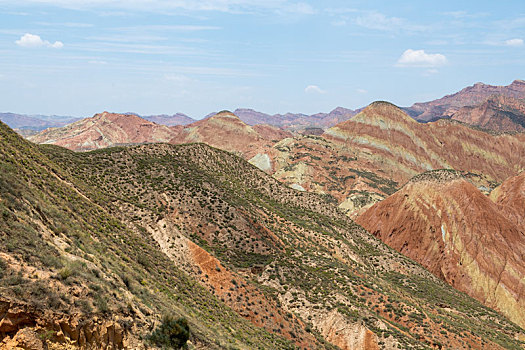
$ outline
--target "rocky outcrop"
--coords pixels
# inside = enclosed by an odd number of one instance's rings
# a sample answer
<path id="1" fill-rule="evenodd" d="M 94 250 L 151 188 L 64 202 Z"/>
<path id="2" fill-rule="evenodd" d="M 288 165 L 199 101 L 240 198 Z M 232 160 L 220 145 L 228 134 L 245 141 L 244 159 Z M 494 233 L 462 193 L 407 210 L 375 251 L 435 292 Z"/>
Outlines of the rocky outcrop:
<path id="1" fill-rule="evenodd" d="M 32 306 L 0 298 L 0 349 L 46 349 L 51 348 L 114 349 L 126 349 L 128 344 L 126 325 L 132 326 L 132 322 L 128 320 L 121 323 L 117 321 L 98 316 L 89 316 L 77 314 L 67 315 L 56 313 L 49 309 L 45 310 L 40 310 Z"/>
<path id="2" fill-rule="evenodd" d="M 486 305 L 499 311 L 521 326 L 525 326 L 525 316 L 522 311 L 525 307 L 525 282 L 522 278 L 525 274 L 525 236 L 520 228 L 505 216 L 494 203 L 469 182 L 459 176 L 451 176 L 449 171 L 445 176 L 440 176 L 440 172 L 433 172 L 438 180 L 432 180 L 432 173 L 415 181 L 411 181 L 395 194 L 376 204 L 358 217 L 357 221 L 371 233 L 393 248 L 420 263 L 435 275 L 462 291 L 479 300 Z"/>

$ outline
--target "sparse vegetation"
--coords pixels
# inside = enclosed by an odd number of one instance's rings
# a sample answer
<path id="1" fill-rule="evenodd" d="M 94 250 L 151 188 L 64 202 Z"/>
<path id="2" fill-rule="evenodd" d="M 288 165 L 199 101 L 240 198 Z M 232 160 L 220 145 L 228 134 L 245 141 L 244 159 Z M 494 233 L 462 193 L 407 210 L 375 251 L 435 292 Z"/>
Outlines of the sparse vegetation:
<path id="1" fill-rule="evenodd" d="M 35 303 L 57 304 L 54 310 L 66 313 L 79 312 L 109 316 L 116 314 L 131 322 L 147 324 L 161 314 L 173 315 L 172 320 L 184 317 L 191 332 L 191 341 L 209 348 L 253 348 L 292 349 L 302 343 L 311 348 L 335 349 L 323 337 L 321 326 L 323 318 L 335 311 L 350 328 L 360 324 L 375 333 L 380 341 L 394 342 L 401 348 L 424 348 L 439 343 L 448 348 L 462 347 L 460 341 L 449 334 L 459 334 L 476 346 L 497 344 L 507 348 L 519 348 L 522 344 L 514 336 L 522 330 L 469 297 L 448 287 L 410 260 L 393 251 L 371 236 L 336 209 L 329 199 L 292 190 L 232 154 L 200 144 L 175 146 L 162 144 L 108 149 L 79 154 L 51 146 L 33 146 L 0 127 L 2 141 L 0 171 L 0 204 L 0 251 L 8 255 L 21 266 L 20 272 L 6 268 L 0 282 L 3 295 Z M 40 288 L 37 281 L 52 281 L 54 288 Z M 152 331 L 143 326 L 140 335 L 145 336 Z M 441 304 L 451 308 L 455 313 L 445 312 Z M 447 338 L 438 331 L 447 327 Z M 176 260 L 191 254 L 192 260 Z"/>

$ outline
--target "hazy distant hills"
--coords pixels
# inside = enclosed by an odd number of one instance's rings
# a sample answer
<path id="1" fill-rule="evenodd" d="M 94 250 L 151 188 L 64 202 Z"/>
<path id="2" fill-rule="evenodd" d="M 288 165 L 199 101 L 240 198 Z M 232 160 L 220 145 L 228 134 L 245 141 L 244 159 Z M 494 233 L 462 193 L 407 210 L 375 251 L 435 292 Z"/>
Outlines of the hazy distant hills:
<path id="1" fill-rule="evenodd" d="M 516 80 L 507 86 L 495 86 L 479 83 L 469 86 L 454 94 L 448 95 L 436 100 L 423 103 L 416 103 L 410 107 L 402 107 L 406 112 L 417 121 L 426 122 L 442 119 L 455 119 L 473 125 L 497 131 L 522 131 L 525 118 L 523 103 L 525 96 L 525 82 L 521 80 Z M 338 107 L 328 113 L 318 113 L 310 115 L 299 113 L 276 114 L 272 115 L 246 108 L 240 108 L 232 111 L 240 120 L 249 125 L 265 124 L 275 126 L 291 132 L 320 135 L 324 130 L 349 119 L 360 112 L 363 108 L 354 110 Z M 13 128 L 25 130 L 40 131 L 50 127 L 60 127 L 79 119 L 71 117 L 47 116 L 31 116 L 9 113 L 2 113 L 0 119 Z M 135 115 L 157 124 L 168 126 L 188 125 L 198 121 L 182 113 L 142 116 L 135 113 L 124 113 L 128 115 Z M 207 115 L 202 119 L 207 119 L 218 113 L 213 112 Z M 27 131 L 24 135 L 33 134 Z"/>
<path id="2" fill-rule="evenodd" d="M 11 113 L 0 113 L 0 120 L 9 126 L 14 129 L 27 129 L 36 131 L 40 131 L 50 127 L 59 127 L 64 126 L 79 119 L 74 117 L 66 116 L 55 116 L 33 115 L 30 116 L 26 115 Z"/>
<path id="3" fill-rule="evenodd" d="M 185 125 L 190 124 L 196 121 L 196 120 L 182 113 L 177 113 L 173 115 L 159 115 L 143 116 L 143 118 L 152 122 L 159 124 L 168 126 Z"/>
<path id="4" fill-rule="evenodd" d="M 267 124 L 276 126 L 291 130 L 302 130 L 306 128 L 311 128 L 315 127 L 324 128 L 332 126 L 340 122 L 348 119 L 357 114 L 357 111 L 352 110 L 341 107 L 339 107 L 328 113 L 319 113 L 311 115 L 290 113 L 282 114 L 270 115 L 252 110 L 253 109 L 236 109 L 233 113 L 239 117 L 243 121 L 249 125 L 262 124 Z"/>

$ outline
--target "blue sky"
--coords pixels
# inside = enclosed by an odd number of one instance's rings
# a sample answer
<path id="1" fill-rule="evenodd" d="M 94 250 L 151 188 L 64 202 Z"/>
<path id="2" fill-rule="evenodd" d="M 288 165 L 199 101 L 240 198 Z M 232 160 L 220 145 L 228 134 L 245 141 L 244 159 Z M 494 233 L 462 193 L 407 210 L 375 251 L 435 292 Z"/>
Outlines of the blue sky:
<path id="1" fill-rule="evenodd" d="M 525 79 L 525 5 L 522 0 L 508 1 L 354 1 L 214 0 L 195 1 L 181 0 L 0 0 L 0 110 L 22 113 L 90 116 L 103 110 L 152 114 L 183 112 L 197 119 L 213 111 L 246 107 L 269 113 L 300 112 L 306 113 L 327 112 L 338 106 L 357 108 L 379 99 L 405 106 L 443 96 L 479 81 L 497 85 L 507 85 L 515 79 Z"/>

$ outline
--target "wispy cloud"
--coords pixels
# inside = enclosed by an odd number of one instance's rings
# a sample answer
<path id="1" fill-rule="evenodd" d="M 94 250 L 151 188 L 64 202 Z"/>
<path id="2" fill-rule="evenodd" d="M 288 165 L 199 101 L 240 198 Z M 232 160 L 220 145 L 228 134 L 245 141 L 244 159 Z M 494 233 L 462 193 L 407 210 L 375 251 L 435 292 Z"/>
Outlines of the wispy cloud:
<path id="1" fill-rule="evenodd" d="M 505 41 L 504 44 L 507 46 L 511 46 L 516 47 L 523 46 L 524 42 L 524 40 L 519 38 L 513 38 L 515 39 L 510 39 Z"/>
<path id="2" fill-rule="evenodd" d="M 397 62 L 397 66 L 406 67 L 437 67 L 445 65 L 447 63 L 447 59 L 445 55 L 437 53 L 435 54 L 431 54 L 427 53 L 423 50 L 417 50 L 407 49 L 400 57 Z"/>
<path id="3" fill-rule="evenodd" d="M 34 34 L 26 33 L 19 39 L 14 42 L 19 46 L 27 48 L 45 47 L 54 48 L 58 49 L 64 46 L 61 41 L 56 41 L 52 43 L 46 40 L 42 40 L 40 36 Z"/>
<path id="4" fill-rule="evenodd" d="M 302 2 L 298 2 L 300 3 L 291 3 L 277 9 L 277 13 L 284 14 L 308 15 L 311 15 L 316 13 L 317 12 L 314 8 L 314 7 L 309 4 Z"/>
<path id="5" fill-rule="evenodd" d="M 88 62 L 89 64 L 98 65 L 107 65 L 108 63 L 107 61 L 101 60 L 89 60 Z"/>
<path id="6" fill-rule="evenodd" d="M 44 26 L 64 27 L 71 28 L 90 28 L 94 26 L 93 24 L 87 23 L 67 22 L 36 22 L 36 24 Z"/>
<path id="7" fill-rule="evenodd" d="M 427 29 L 425 26 L 418 25 L 411 23 L 404 18 L 394 17 L 390 17 L 382 13 L 378 12 L 369 12 L 356 18 L 355 19 L 355 23 L 360 26 L 366 28 L 376 30 L 392 32 L 395 31 L 407 31 L 412 32 L 423 31 Z"/>
<path id="8" fill-rule="evenodd" d="M 138 26 L 120 27 L 114 29 L 119 30 L 138 30 L 142 31 L 146 30 L 151 31 L 180 31 L 185 32 L 204 31 L 208 31 L 219 30 L 223 28 L 219 26 L 197 25 L 136 25 Z"/>
<path id="9" fill-rule="evenodd" d="M 483 12 L 471 13 L 470 13 L 466 11 L 460 11 L 462 10 L 458 11 L 455 11 L 443 12 L 442 15 L 452 18 L 457 19 L 471 19 L 480 18 L 488 16 L 488 13 Z"/>
<path id="10" fill-rule="evenodd" d="M 168 55 L 187 56 L 192 55 L 202 57 L 216 56 L 215 55 L 202 49 L 185 46 L 162 45 L 158 45 L 148 42 L 140 43 L 124 41 L 113 41 L 104 42 L 98 42 L 91 45 L 70 45 L 84 51 L 93 52 L 105 52 L 128 53 L 151 55 Z"/>
<path id="11" fill-rule="evenodd" d="M 304 89 L 305 93 L 326 94 L 325 93 L 327 92 L 319 87 L 320 86 L 314 85 L 309 85 Z"/>
<path id="12" fill-rule="evenodd" d="M 258 11 L 270 11 L 282 14 L 304 14 L 308 15 L 316 12 L 314 8 L 308 3 L 299 1 L 279 0 L 205 0 L 201 1 L 187 0 L 135 0 L 131 1 L 127 0 L 18 0 L 18 5 L 31 4 L 42 4 L 72 9 L 97 9 L 104 10 L 145 11 L 151 12 L 176 10 L 199 11 L 211 11 L 233 13 L 242 13 Z M 9 2 L 9 0 L 0 0 L 0 4 Z"/>

